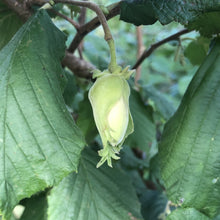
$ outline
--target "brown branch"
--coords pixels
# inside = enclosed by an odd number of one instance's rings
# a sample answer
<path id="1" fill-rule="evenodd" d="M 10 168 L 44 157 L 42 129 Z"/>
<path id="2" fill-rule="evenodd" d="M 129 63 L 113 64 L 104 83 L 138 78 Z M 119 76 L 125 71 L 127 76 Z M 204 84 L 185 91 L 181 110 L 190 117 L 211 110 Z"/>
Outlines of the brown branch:
<path id="1" fill-rule="evenodd" d="M 90 63 L 74 56 L 67 52 L 62 62 L 63 65 L 66 66 L 78 76 L 81 77 L 87 78 L 91 78 L 91 75 L 90 70 L 95 69 L 95 67 Z M 4 0 L 8 6 L 20 16 L 25 22 L 32 14 L 31 5 L 35 5 L 35 4 L 40 6 L 46 3 L 49 3 L 49 0 L 22 0 L 24 1 L 16 0 Z M 98 17 L 99 16 L 97 16 L 89 22 L 79 27 L 78 31 L 75 37 L 68 50 L 70 52 L 74 52 L 77 48 L 84 37 L 100 25 L 100 21 Z M 119 4 L 117 3 L 106 7 L 109 11 L 108 15 L 103 16 L 107 20 L 108 20 L 114 17 L 119 14 L 120 10 Z M 63 0 L 65 1 L 59 0 L 53 2 L 57 3 L 60 2 L 73 4 L 73 1 L 74 2 L 78 3 L 76 5 L 82 4 L 78 2 L 80 2 L 81 1 L 67 0 Z M 63 16 L 61 16 L 65 19 L 69 21 L 70 20 Z M 108 39 L 109 37 L 110 36 L 105 37 Z M 76 63 L 79 62 L 78 64 Z"/>
<path id="2" fill-rule="evenodd" d="M 98 17 L 96 17 L 90 21 L 82 26 L 81 26 L 79 30 L 76 34 L 73 40 L 68 49 L 68 51 L 73 53 L 75 51 L 82 40 L 86 35 L 95 29 L 100 25 L 100 21 L 99 21 Z M 116 6 L 112 8 L 106 16 L 106 20 L 108 20 L 114 17 L 120 13 L 120 9 L 119 5 L 116 5 Z"/>
<path id="3" fill-rule="evenodd" d="M 66 51 L 65 57 L 64 58 L 62 62 L 62 65 L 67 67 L 76 75 L 83 78 L 91 79 L 92 77 L 92 75 L 91 70 L 95 69 L 95 66 L 94 66 L 90 63 L 77 57 L 70 53 Z"/>
<path id="4" fill-rule="evenodd" d="M 79 25 L 81 26 L 85 24 L 86 20 L 86 16 L 87 8 L 83 7 L 81 10 L 80 14 L 78 18 Z M 78 52 L 81 59 L 83 59 L 83 51 L 84 47 L 83 42 L 82 40 L 78 47 Z M 88 0 L 83 0 L 86 1 Z"/>
<path id="5" fill-rule="evenodd" d="M 7 6 L 13 10 L 13 11 L 17 13 L 20 18 L 24 21 L 26 21 L 32 14 L 32 12 L 28 5 L 26 0 L 21 1 L 17 0 L 3 0 Z"/>
<path id="6" fill-rule="evenodd" d="M 137 46 L 138 44 L 137 52 L 137 59 L 139 59 L 142 54 L 144 50 L 143 39 L 142 26 L 137 26 L 139 27 L 136 27 Z M 141 65 L 139 65 L 136 70 L 135 79 L 135 84 L 138 88 L 138 81 L 140 80 L 141 74 Z"/>
<path id="7" fill-rule="evenodd" d="M 112 39 L 111 31 L 110 30 L 108 25 L 106 21 L 106 17 L 104 16 L 103 12 L 100 8 L 96 3 L 87 1 L 71 0 L 54 0 L 54 3 L 58 3 L 69 4 L 84 7 L 88 8 L 92 10 L 96 13 L 98 18 L 100 22 L 103 27 L 103 28 L 105 35 L 105 40 L 107 41 L 111 39 Z"/>
<path id="8" fill-rule="evenodd" d="M 86 20 L 86 12 L 87 10 L 84 6 L 81 10 L 80 14 L 78 18 L 78 23 L 79 21 L 80 26 L 84 25 Z M 88 0 L 83 0 L 86 1 Z"/>
<path id="9" fill-rule="evenodd" d="M 102 26 L 104 33 L 104 38 L 105 40 L 108 44 L 110 52 L 110 61 L 109 66 L 108 68 L 110 72 L 114 72 L 117 68 L 118 67 L 117 62 L 116 55 L 116 51 L 113 37 L 112 36 L 111 31 L 109 27 L 107 22 L 106 17 L 101 9 L 96 3 L 87 1 L 69 0 L 53 0 L 55 4 L 56 3 L 64 3 L 79 6 L 88 8 L 94 11 L 96 14 Z M 79 45 L 78 43 L 77 47 Z"/>
<path id="10" fill-rule="evenodd" d="M 80 26 L 78 23 L 67 16 L 63 14 L 62 14 L 54 9 L 50 9 L 54 14 L 66 20 L 74 26 L 77 31 L 78 31 L 78 30 Z"/>
<path id="11" fill-rule="evenodd" d="M 188 29 L 184 29 L 180 31 L 160 41 L 151 45 L 149 49 L 145 50 L 141 56 L 137 61 L 133 67 L 132 68 L 132 69 L 136 69 L 144 60 L 152 54 L 154 50 L 158 48 L 160 46 L 170 41 L 174 40 L 178 40 L 178 38 L 182 35 L 187 33 L 190 32 Z"/>

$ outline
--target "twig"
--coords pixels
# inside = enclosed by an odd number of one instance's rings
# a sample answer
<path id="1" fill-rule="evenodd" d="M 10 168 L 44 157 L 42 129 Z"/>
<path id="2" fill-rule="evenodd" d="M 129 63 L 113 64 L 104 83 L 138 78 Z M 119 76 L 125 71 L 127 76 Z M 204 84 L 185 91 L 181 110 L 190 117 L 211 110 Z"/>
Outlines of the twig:
<path id="1" fill-rule="evenodd" d="M 110 61 L 109 68 L 110 72 L 114 72 L 114 69 L 117 68 L 116 54 L 115 50 L 115 46 L 113 38 L 105 16 L 103 12 L 99 7 L 98 5 L 92 2 L 85 1 L 71 0 L 54 0 L 55 3 L 63 3 L 75 5 L 83 7 L 86 7 L 96 12 L 96 13 L 103 28 L 104 32 L 104 38 L 108 44 L 109 46 L 111 59 Z"/>
<path id="2" fill-rule="evenodd" d="M 5 3 L 7 5 L 21 17 L 23 21 L 26 21 L 32 14 L 32 12 L 28 6 L 27 7 L 26 1 L 12 0 L 3 0 Z"/>
<path id="3" fill-rule="evenodd" d="M 97 4 L 96 4 L 92 2 L 85 1 L 71 0 L 54 0 L 55 3 L 62 3 L 74 5 L 84 7 L 86 7 L 96 12 L 97 15 L 103 27 L 103 29 L 105 33 L 105 40 L 107 41 L 112 38 L 111 32 L 107 24 L 106 19 L 102 11 Z"/>
<path id="4" fill-rule="evenodd" d="M 137 61 L 133 67 L 132 68 L 132 69 L 136 69 L 144 60 L 152 54 L 152 52 L 160 46 L 170 41 L 174 40 L 178 40 L 179 36 L 180 36 L 189 32 L 191 32 L 187 29 L 184 29 L 180 31 L 160 41 L 156 43 L 151 45 L 149 49 L 145 50 L 141 56 Z"/>
<path id="5" fill-rule="evenodd" d="M 144 51 L 143 40 L 142 28 L 143 27 L 140 26 L 136 27 L 137 45 L 138 45 L 137 52 L 137 59 L 139 59 L 143 52 Z M 141 76 L 141 65 L 139 65 L 136 70 L 135 79 L 135 84 L 138 88 L 138 82 Z"/>
<path id="6" fill-rule="evenodd" d="M 96 17 L 84 25 L 80 27 L 79 32 L 77 32 L 73 40 L 68 49 L 69 52 L 73 53 L 75 51 L 82 40 L 86 35 L 95 29 L 100 25 L 100 21 L 99 21 L 98 17 Z M 120 10 L 120 9 L 119 5 L 117 5 L 111 9 L 106 17 L 106 20 L 108 20 L 114 17 L 119 14 Z M 108 6 L 107 9 L 109 8 Z"/>
<path id="7" fill-rule="evenodd" d="M 81 10 L 80 14 L 78 18 L 78 22 L 80 26 L 84 25 L 86 20 L 86 16 L 87 8 L 83 7 Z M 84 48 L 83 41 L 81 41 L 78 47 L 78 52 L 81 59 L 83 59 L 83 53 L 82 53 Z M 83 0 L 86 1 L 88 0 Z"/>
<path id="8" fill-rule="evenodd" d="M 54 9 L 50 9 L 54 14 L 58 15 L 58 16 L 63 18 L 73 25 L 78 32 L 80 25 L 76 22 L 67 16 L 63 14 L 62 14 Z"/>
<path id="9" fill-rule="evenodd" d="M 86 9 L 84 6 L 81 10 L 80 14 L 78 18 L 78 21 L 80 25 L 81 26 L 85 24 L 86 14 Z M 83 0 L 86 1 L 88 0 Z"/>
<path id="10" fill-rule="evenodd" d="M 79 77 L 85 78 L 87 79 L 91 79 L 92 77 L 92 75 L 91 70 L 95 69 L 95 66 L 94 66 L 90 63 L 77 57 L 70 53 L 66 51 L 65 57 L 64 58 L 62 62 L 62 66 L 63 65 L 69 68 L 73 73 Z"/>

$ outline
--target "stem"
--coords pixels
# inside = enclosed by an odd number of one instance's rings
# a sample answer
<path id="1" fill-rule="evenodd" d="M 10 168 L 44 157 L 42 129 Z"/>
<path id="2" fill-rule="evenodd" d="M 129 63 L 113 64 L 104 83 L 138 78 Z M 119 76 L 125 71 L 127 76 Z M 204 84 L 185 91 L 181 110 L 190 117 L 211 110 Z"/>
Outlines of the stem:
<path id="1" fill-rule="evenodd" d="M 114 42 L 113 38 L 107 41 L 107 42 L 109 46 L 110 50 L 110 55 L 111 61 L 110 59 L 109 70 L 110 72 L 114 72 L 116 70 L 117 66 L 116 51 Z"/>
<path id="2" fill-rule="evenodd" d="M 68 52 L 74 53 L 74 52 L 77 48 L 80 43 L 86 35 L 98 27 L 99 27 L 100 23 L 100 22 L 97 16 L 96 17 L 87 23 L 81 26 L 79 30 L 76 34 L 70 45 L 68 49 Z M 109 10 L 109 14 L 106 15 L 106 19 L 108 20 L 114 17 L 119 14 L 120 10 L 119 4 L 116 5 L 116 6 L 112 8 L 111 5 L 106 8 Z M 113 9 L 110 9 L 111 8 Z"/>
<path id="3" fill-rule="evenodd" d="M 98 18 L 103 28 L 105 36 L 104 37 L 108 44 L 110 49 L 110 54 L 111 58 L 109 66 L 109 70 L 113 72 L 116 68 L 117 67 L 116 54 L 114 41 L 105 16 L 101 9 L 100 9 L 98 5 L 92 2 L 83 1 L 71 0 L 54 0 L 55 3 L 62 3 L 71 4 L 83 7 L 86 7 L 96 12 Z"/>
<path id="4" fill-rule="evenodd" d="M 71 19 L 67 16 L 63 14 L 62 14 L 54 9 L 50 9 L 53 13 L 60 17 L 61 17 L 66 20 L 74 26 L 77 31 L 78 31 L 79 27 L 80 27 L 78 23 Z"/>
<path id="5" fill-rule="evenodd" d="M 142 26 L 137 26 L 139 27 L 136 27 L 137 44 L 138 45 L 137 52 L 137 59 L 140 58 L 140 57 L 144 50 L 143 47 L 144 49 L 142 34 L 143 36 L 142 30 Z M 141 65 L 137 67 L 135 77 L 135 84 L 138 89 L 138 81 L 140 80 L 141 76 Z"/>
<path id="6" fill-rule="evenodd" d="M 180 31 L 160 41 L 156 43 L 151 45 L 149 49 L 145 50 L 141 56 L 137 61 L 133 67 L 132 68 L 132 69 L 136 69 L 144 60 L 152 54 L 152 52 L 160 46 L 170 41 L 174 40 L 178 40 L 180 36 L 189 32 L 191 32 L 187 29 L 184 29 Z"/>

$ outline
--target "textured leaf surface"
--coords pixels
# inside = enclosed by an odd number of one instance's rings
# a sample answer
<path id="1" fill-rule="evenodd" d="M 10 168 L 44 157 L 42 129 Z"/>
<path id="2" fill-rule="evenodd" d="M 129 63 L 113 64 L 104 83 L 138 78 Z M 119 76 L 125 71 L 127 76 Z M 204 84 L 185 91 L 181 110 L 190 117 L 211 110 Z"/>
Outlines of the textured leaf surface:
<path id="1" fill-rule="evenodd" d="M 216 11 L 204 13 L 199 14 L 197 18 L 196 16 L 195 22 L 189 22 L 188 26 L 186 27 L 190 30 L 195 30 L 199 31 L 201 35 L 208 37 L 210 37 L 215 34 L 219 34 L 220 32 L 220 21 L 219 23 L 220 17 L 220 11 L 219 6 L 218 7 L 216 10 Z M 218 6 L 219 4 L 220 6 L 220 1 L 218 1 Z"/>
<path id="2" fill-rule="evenodd" d="M 189 28 L 199 30 L 203 34 L 207 36 L 211 36 L 212 34 L 216 34 L 220 32 L 219 18 L 220 16 L 220 0 L 175 0 L 171 1 L 157 0 L 126 0 L 121 2 L 121 13 L 120 15 L 122 20 L 138 25 L 142 24 L 147 25 L 151 24 L 158 20 L 163 24 L 167 24 L 173 21 L 178 22 L 184 25 L 189 25 Z"/>
<path id="3" fill-rule="evenodd" d="M 64 176 L 77 169 L 80 153 L 84 145 L 82 137 L 74 123 L 65 106 L 62 96 L 58 78 L 62 70 L 60 63 L 65 47 L 65 37 L 52 23 L 48 15 L 43 11 L 39 11 L 36 15 L 31 18 L 18 32 L 12 40 L 0 53 L 0 98 L 1 102 L 0 109 L 0 210 L 7 215 L 18 202 L 18 201 L 60 181 Z"/>
<path id="4" fill-rule="evenodd" d="M 128 137 L 125 143 L 130 146 L 132 147 L 136 147 L 143 150 L 143 151 L 148 152 L 152 143 L 156 136 L 156 129 L 154 124 L 153 123 L 152 119 L 151 110 L 146 106 L 144 104 L 139 93 L 133 90 L 131 91 L 130 100 L 130 108 L 131 114 L 133 118 L 134 128 L 134 132 L 130 135 Z"/>
<path id="5" fill-rule="evenodd" d="M 117 219 L 124 220 L 135 219 L 135 217 L 140 217 L 140 206 L 130 182 L 129 178 L 120 170 L 115 168 L 110 168 L 104 165 L 97 170 L 96 165 L 99 159 L 95 153 L 88 149 L 83 152 L 81 159 L 78 174 L 70 174 L 68 177 L 64 178 L 60 184 L 52 189 L 51 193 L 48 199 L 48 203 L 49 207 L 48 212 L 48 219 L 51 220 L 57 219 L 74 220 L 88 220 L 92 219 L 103 220 L 113 220 Z"/>
<path id="6" fill-rule="evenodd" d="M 16 32 L 22 25 L 22 23 L 19 17 L 2 2 L 0 2 L 0 50 L 9 42 L 12 37 Z"/>
<path id="7" fill-rule="evenodd" d="M 164 181 L 169 199 L 176 203 L 185 207 L 192 207 L 202 212 L 207 214 L 211 217 L 215 216 L 220 210 L 220 159 L 220 101 L 220 39 L 214 43 L 212 50 L 199 69 L 190 84 L 179 108 L 175 114 L 166 125 L 163 134 L 162 140 L 159 146 L 159 157 L 160 155 L 162 177 Z"/>
<path id="8" fill-rule="evenodd" d="M 166 219 L 169 220 L 210 220 L 210 218 L 209 218 L 203 214 L 199 212 L 195 209 L 191 208 L 184 209 L 178 208 L 178 209 L 172 212 Z"/>

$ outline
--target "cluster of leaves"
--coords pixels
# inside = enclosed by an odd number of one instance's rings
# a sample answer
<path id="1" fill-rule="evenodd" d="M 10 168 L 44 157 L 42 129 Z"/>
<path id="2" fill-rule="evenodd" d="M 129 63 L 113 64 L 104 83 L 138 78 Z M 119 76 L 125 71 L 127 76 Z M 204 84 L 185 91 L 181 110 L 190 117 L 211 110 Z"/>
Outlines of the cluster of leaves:
<path id="1" fill-rule="evenodd" d="M 113 164 L 114 168 L 110 168 L 105 165 L 96 170 L 96 165 L 99 159 L 97 152 L 102 146 L 94 121 L 90 104 L 87 97 L 91 82 L 78 78 L 60 64 L 65 52 L 65 45 L 69 43 L 74 30 L 62 20 L 56 18 L 53 23 L 47 12 L 41 9 L 23 25 L 15 13 L 0 1 L 0 102 L 0 214 L 6 219 L 40 219 L 66 219 L 144 219 L 148 220 L 165 219 L 218 219 L 220 194 L 219 175 L 220 153 L 219 148 L 219 100 L 220 96 L 219 61 L 220 40 L 213 41 L 210 54 L 206 57 L 210 40 L 194 33 L 190 35 L 193 39 L 171 42 L 158 50 L 143 63 L 139 91 L 134 90 L 134 80 L 130 81 L 131 88 L 130 107 L 134 122 L 134 133 L 127 138 L 120 155 L 121 159 Z M 199 30 L 202 35 L 209 36 L 219 33 L 219 1 L 177 0 L 172 4 L 168 1 L 140 0 L 121 1 L 121 20 L 135 24 L 152 24 L 158 20 L 164 25 L 176 20 L 191 29 Z M 115 36 L 120 65 L 133 64 L 136 56 L 135 27 L 130 24 L 113 20 L 109 24 Z M 106 68 L 109 62 L 107 46 L 97 30 L 85 38 L 83 56 L 101 70 Z M 149 36 L 144 39 L 146 46 L 180 27 L 176 24 L 169 24 L 163 34 L 163 26 L 157 23 L 142 30 Z M 19 215 L 19 207 L 25 207 L 24 211 Z M 174 63 L 174 57 L 179 61 Z M 209 24 L 214 20 L 214 25 Z M 67 39 L 63 32 L 67 34 Z"/>

